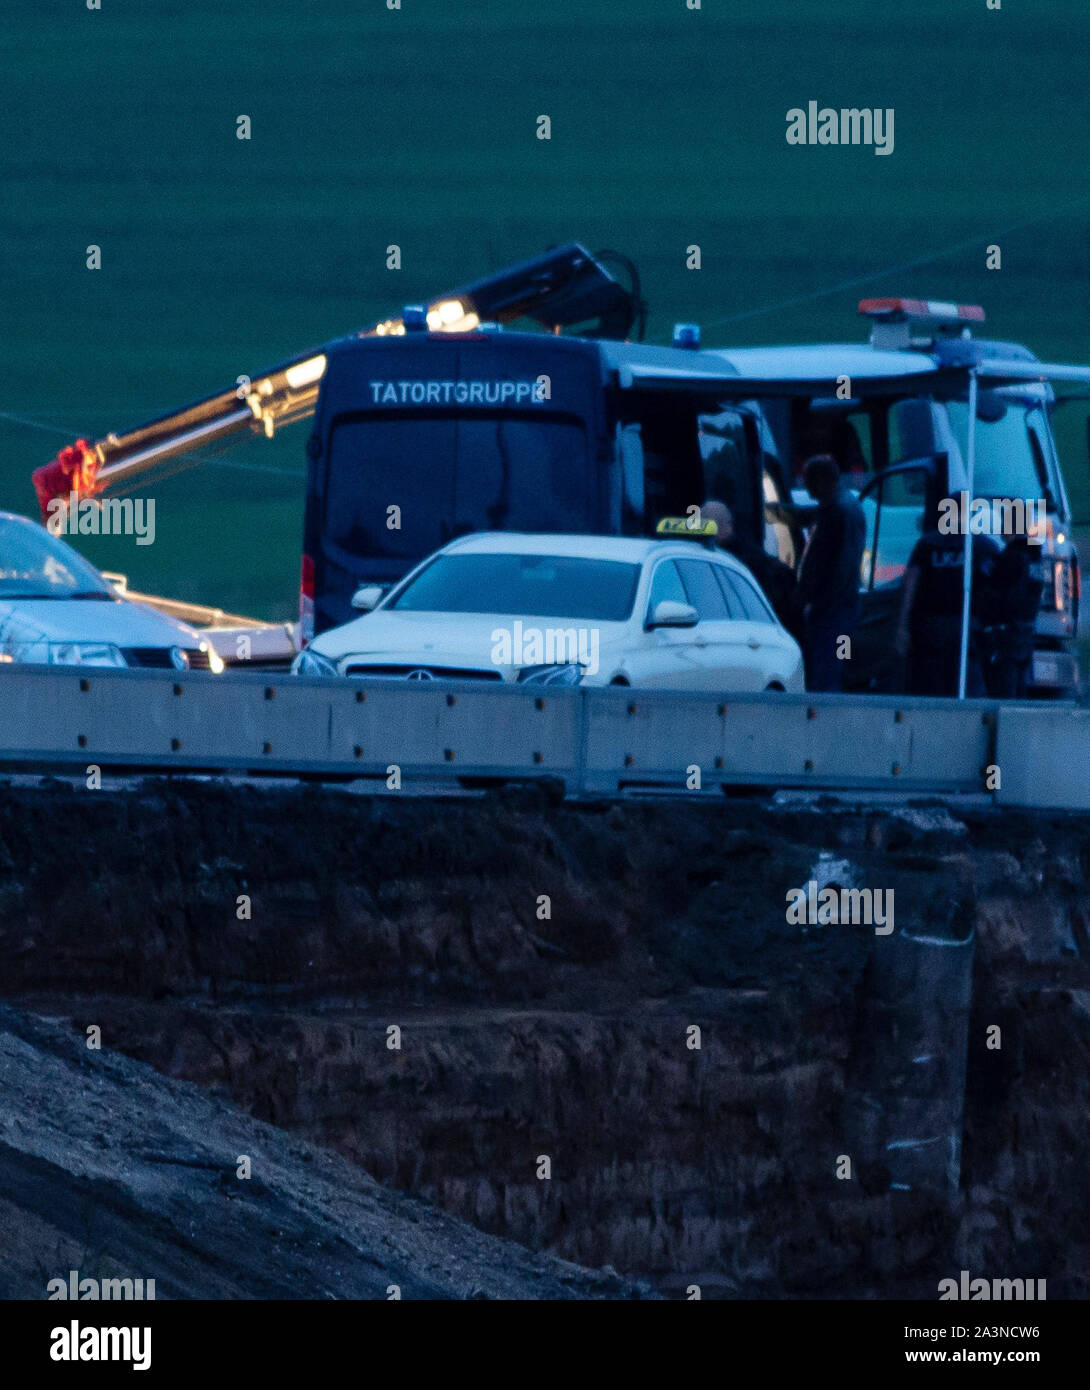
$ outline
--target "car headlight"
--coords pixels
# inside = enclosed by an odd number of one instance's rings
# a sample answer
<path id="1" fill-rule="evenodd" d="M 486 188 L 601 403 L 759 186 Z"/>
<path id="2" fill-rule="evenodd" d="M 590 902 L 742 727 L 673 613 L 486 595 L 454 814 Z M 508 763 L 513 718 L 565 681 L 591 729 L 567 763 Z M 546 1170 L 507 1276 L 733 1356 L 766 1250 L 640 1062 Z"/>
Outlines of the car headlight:
<path id="1" fill-rule="evenodd" d="M 298 675 L 321 676 L 338 676 L 340 673 L 334 661 L 316 651 L 311 647 L 307 647 L 296 656 L 291 667 L 291 673 Z"/>
<path id="2" fill-rule="evenodd" d="M 3 659 L 5 663 L 32 664 L 48 664 L 50 660 L 50 644 L 44 640 L 22 640 L 14 639 L 7 642 Z"/>
<path id="3" fill-rule="evenodd" d="M 578 686 L 584 674 L 583 667 L 575 663 L 566 664 L 529 667 L 521 671 L 518 678 L 519 683 L 559 686 Z"/>
<path id="4" fill-rule="evenodd" d="M 121 652 L 116 646 L 106 643 L 64 642 L 62 643 L 50 643 L 48 647 L 48 660 L 50 664 L 108 667 L 125 667 L 127 664 Z"/>

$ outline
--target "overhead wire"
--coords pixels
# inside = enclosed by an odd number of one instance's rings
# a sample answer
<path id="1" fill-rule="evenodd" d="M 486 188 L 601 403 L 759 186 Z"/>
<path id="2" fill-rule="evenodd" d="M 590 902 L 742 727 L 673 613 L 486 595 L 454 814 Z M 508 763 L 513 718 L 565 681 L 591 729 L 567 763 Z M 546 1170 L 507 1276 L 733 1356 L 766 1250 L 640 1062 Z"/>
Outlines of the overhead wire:
<path id="1" fill-rule="evenodd" d="M 1050 221 L 1090 204 L 1090 194 L 1080 198 L 1053 210 L 985 233 L 981 233 L 922 256 L 844 280 L 826 287 L 706 322 L 701 326 L 705 329 L 714 329 L 820 300 L 829 296 L 866 285 L 888 276 L 896 276 L 934 263 L 947 257 L 980 245 L 984 235 L 993 239 L 1011 235 L 1018 231 Z M 656 341 L 665 342 L 667 338 L 660 336 Z"/>

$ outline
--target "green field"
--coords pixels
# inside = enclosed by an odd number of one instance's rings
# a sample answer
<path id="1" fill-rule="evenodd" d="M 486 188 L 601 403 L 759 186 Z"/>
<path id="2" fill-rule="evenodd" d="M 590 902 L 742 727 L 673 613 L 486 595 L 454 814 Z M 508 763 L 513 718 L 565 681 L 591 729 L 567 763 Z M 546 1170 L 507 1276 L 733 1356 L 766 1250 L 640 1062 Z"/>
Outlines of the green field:
<path id="1" fill-rule="evenodd" d="M 486 270 L 571 238 L 624 250 L 640 264 L 652 312 L 649 336 L 663 341 L 677 318 L 703 322 L 706 342 L 752 343 L 863 336 L 853 308 L 862 293 L 899 292 L 985 303 L 995 334 L 1024 341 L 1044 358 L 1090 361 L 1090 272 L 1087 251 L 1090 14 L 1084 0 L 1007 0 L 994 12 L 981 0 L 707 0 L 694 12 L 681 0 L 406 1 L 392 13 L 382 0 L 228 6 L 209 0 L 105 0 L 96 12 L 75 0 L 12 0 L 6 8 L 2 183 L 3 380 L 0 397 L 0 508 L 33 511 L 29 472 L 75 435 L 123 428 Z M 269 616 L 291 616 L 296 602 L 304 427 L 269 443 L 247 441 L 222 460 L 155 483 L 158 542 L 84 541 L 95 562 L 128 572 L 133 585 Z M 864 148 L 789 147 L 785 112 L 812 99 L 825 105 L 894 108 L 896 145 L 890 158 Z M 1090 518 L 1084 407 L 1061 414 L 1061 445 L 1078 518 Z M 404 269 L 385 269 L 385 247 L 402 245 Z M 985 247 L 1002 246 L 1003 269 L 985 270 Z M 685 270 L 685 247 L 702 247 L 703 269 Z M 551 116 L 552 141 L 535 139 L 535 118 Z M 102 270 L 85 269 L 88 245 L 102 246 Z M 251 116 L 252 140 L 235 139 L 237 115 Z"/>

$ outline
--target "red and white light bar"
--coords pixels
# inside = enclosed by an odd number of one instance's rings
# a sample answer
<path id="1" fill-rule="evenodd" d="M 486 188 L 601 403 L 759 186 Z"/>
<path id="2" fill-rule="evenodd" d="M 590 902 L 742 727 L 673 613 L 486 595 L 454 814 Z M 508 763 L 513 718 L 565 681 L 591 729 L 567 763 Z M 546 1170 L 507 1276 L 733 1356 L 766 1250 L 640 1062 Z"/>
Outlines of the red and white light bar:
<path id="1" fill-rule="evenodd" d="M 941 301 L 929 301 L 905 298 L 876 298 L 862 300 L 857 308 L 860 314 L 874 319 L 887 321 L 926 320 L 935 323 L 982 322 L 986 319 L 984 309 L 976 305 L 964 305 Z"/>

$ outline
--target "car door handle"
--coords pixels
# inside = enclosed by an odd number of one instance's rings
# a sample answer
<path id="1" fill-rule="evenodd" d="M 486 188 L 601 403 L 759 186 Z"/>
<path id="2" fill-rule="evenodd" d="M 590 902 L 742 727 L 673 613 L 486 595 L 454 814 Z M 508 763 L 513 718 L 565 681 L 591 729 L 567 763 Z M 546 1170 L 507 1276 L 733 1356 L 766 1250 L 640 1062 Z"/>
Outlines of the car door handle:
<path id="1" fill-rule="evenodd" d="M 760 641 L 755 638 L 751 637 L 747 639 L 747 646 L 752 649 L 758 649 L 761 645 Z"/>

